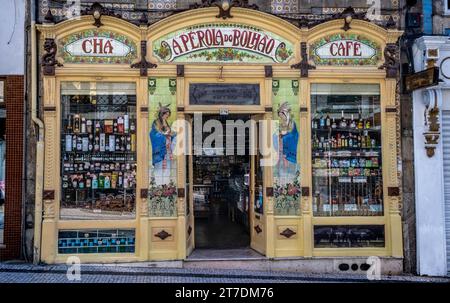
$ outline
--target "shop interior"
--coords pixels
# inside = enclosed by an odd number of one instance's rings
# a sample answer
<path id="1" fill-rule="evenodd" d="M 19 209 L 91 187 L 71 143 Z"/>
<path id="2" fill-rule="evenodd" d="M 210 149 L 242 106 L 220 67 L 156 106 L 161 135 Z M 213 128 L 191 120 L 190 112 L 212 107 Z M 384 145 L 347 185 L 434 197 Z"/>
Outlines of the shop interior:
<path id="1" fill-rule="evenodd" d="M 202 147 L 202 154 L 193 156 L 193 193 L 195 228 L 195 248 L 223 249 L 245 248 L 250 246 L 249 223 L 250 177 L 249 132 L 247 128 L 244 134 L 239 134 L 235 128 L 233 138 L 228 139 L 233 142 L 234 150 L 232 155 L 228 155 L 218 142 L 213 142 L 210 148 Z M 203 115 L 202 120 L 193 123 L 202 123 L 202 127 L 210 120 L 214 119 L 220 122 L 223 132 L 223 146 L 226 146 L 227 138 L 231 133 L 227 134 L 225 124 L 229 121 L 241 120 L 245 122 L 250 119 L 250 115 Z M 212 133 L 203 129 L 202 142 Z M 211 128 L 212 132 L 217 131 Z"/>

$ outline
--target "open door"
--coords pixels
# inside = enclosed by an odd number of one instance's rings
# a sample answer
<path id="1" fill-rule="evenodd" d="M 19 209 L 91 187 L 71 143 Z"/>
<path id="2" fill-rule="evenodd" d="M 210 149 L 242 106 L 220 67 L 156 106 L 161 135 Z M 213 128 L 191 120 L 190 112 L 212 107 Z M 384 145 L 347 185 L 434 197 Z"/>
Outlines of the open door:
<path id="1" fill-rule="evenodd" d="M 185 155 L 186 173 L 186 223 L 186 258 L 191 254 L 195 247 L 194 218 L 193 192 L 193 155 L 192 157 L 193 145 L 192 138 L 191 134 L 192 130 L 188 130 L 187 135 L 186 141 L 190 152 L 188 155 Z M 185 118 L 188 122 L 192 128 L 192 116 L 188 114 Z"/>
<path id="2" fill-rule="evenodd" d="M 265 196 L 264 172 L 261 163 L 262 156 L 260 150 L 260 128 L 259 121 L 263 119 L 263 115 L 253 115 L 252 118 L 255 122 L 256 131 L 254 133 L 253 139 L 255 144 L 253 153 L 251 156 L 251 187 L 250 194 L 251 192 L 250 219 L 251 249 L 252 248 L 262 254 L 266 253 L 265 239 L 266 237 L 266 226 L 264 210 Z"/>

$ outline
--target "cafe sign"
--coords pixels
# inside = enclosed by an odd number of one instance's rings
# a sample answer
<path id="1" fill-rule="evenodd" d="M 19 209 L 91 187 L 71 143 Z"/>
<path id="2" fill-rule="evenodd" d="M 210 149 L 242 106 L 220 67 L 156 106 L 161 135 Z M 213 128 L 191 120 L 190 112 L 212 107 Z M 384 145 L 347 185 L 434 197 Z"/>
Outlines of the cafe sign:
<path id="1" fill-rule="evenodd" d="M 376 65 L 380 58 L 380 47 L 374 42 L 362 36 L 355 34 L 334 34 L 336 35 L 327 36 L 313 43 L 310 48 L 311 57 L 316 65 Z"/>
<path id="2" fill-rule="evenodd" d="M 119 64 L 124 63 L 129 64 L 137 57 L 136 44 L 129 37 L 108 31 L 89 30 L 84 32 L 76 33 L 64 38 L 59 41 L 61 56 L 65 63 L 96 63 Z"/>
<path id="3" fill-rule="evenodd" d="M 242 62 L 251 63 L 286 63 L 293 56 L 293 44 L 274 34 L 252 26 L 237 24 L 203 24 L 186 28 L 167 35 L 153 42 L 153 55 L 161 62 L 167 63 L 174 62 L 181 62 L 185 63 L 194 62 L 206 63 L 211 62 L 236 63 Z"/>

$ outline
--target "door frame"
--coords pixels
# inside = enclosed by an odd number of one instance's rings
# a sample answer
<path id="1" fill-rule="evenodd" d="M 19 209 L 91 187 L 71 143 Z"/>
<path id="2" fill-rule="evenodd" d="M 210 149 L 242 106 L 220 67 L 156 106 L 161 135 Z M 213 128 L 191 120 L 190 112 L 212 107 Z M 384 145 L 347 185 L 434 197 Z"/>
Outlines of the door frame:
<path id="1" fill-rule="evenodd" d="M 249 154 L 250 168 L 250 176 L 248 208 L 249 230 L 250 240 L 249 244 L 252 249 L 264 255 L 266 254 L 267 240 L 267 231 L 271 229 L 268 228 L 266 211 L 268 210 L 266 191 L 268 176 L 267 168 L 263 168 L 262 182 L 263 204 L 263 214 L 255 213 L 255 185 L 256 167 L 257 156 Z M 185 119 L 188 121 L 189 131 L 189 137 L 188 142 L 189 154 L 185 155 L 186 160 L 188 163 L 189 170 L 185 173 L 189 173 L 189 187 L 187 195 L 189 198 L 187 202 L 190 209 L 189 215 L 186 211 L 186 258 L 195 250 L 195 223 L 193 191 L 193 186 L 194 182 L 193 175 L 193 171 L 194 143 L 192 138 L 193 134 L 193 116 L 194 112 L 184 112 Z M 240 115 L 248 115 L 250 119 L 255 120 L 256 124 L 261 120 L 267 119 L 267 113 L 263 114 L 264 113 L 249 114 L 246 110 L 240 111 L 233 110 L 233 113 L 227 116 Z M 254 143 L 250 142 L 250 149 L 253 144 L 258 152 L 259 132 L 259 126 L 257 125 L 253 139 Z M 200 113 L 208 115 L 214 115 L 218 114 L 216 111 L 212 112 L 211 111 L 205 112 Z M 257 232 L 257 226 L 261 227 L 261 232 Z M 191 232 L 189 235 L 189 228 Z"/>

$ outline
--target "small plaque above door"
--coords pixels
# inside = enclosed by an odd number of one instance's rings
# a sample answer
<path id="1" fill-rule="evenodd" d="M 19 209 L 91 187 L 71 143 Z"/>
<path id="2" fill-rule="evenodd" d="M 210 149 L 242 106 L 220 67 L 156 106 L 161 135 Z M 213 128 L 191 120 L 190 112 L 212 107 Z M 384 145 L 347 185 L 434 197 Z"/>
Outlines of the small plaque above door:
<path id="1" fill-rule="evenodd" d="M 192 105 L 260 105 L 260 88 L 259 84 L 219 84 L 197 83 L 189 85 L 189 103 Z"/>

